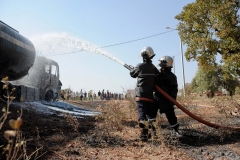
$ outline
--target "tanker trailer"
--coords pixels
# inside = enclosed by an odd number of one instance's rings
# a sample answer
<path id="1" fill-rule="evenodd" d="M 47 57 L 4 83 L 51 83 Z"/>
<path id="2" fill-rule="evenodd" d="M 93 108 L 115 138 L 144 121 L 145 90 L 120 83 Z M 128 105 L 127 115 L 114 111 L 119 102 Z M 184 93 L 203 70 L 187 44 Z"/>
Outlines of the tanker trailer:
<path id="1" fill-rule="evenodd" d="M 19 34 L 19 32 L 1 21 L 0 22 L 0 77 L 1 79 L 7 76 L 9 80 L 17 80 L 28 74 L 29 69 L 32 67 L 36 56 L 35 49 L 32 43 L 26 38 Z"/>
<path id="2" fill-rule="evenodd" d="M 17 101 L 20 100 L 20 97 L 23 96 L 25 101 L 45 100 L 49 101 L 51 100 L 58 99 L 59 95 L 59 86 L 61 89 L 61 83 L 59 80 L 59 69 L 57 63 L 51 60 L 41 57 L 36 56 L 35 50 L 34 46 L 31 41 L 19 34 L 19 32 L 6 24 L 0 20 L 0 79 L 7 77 L 11 84 L 16 88 L 15 95 Z M 3 90 L 2 87 L 4 83 L 0 82 L 0 96 L 3 97 Z M 36 67 L 33 67 L 34 62 L 36 62 Z M 52 72 L 55 72 L 53 76 Z M 55 65 L 55 71 L 54 70 Z"/>

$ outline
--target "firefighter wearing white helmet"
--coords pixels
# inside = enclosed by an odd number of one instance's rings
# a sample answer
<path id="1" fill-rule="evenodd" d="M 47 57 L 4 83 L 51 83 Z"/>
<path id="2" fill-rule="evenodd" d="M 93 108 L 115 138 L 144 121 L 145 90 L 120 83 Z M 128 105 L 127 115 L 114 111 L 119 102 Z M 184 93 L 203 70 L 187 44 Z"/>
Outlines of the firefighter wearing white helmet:
<path id="1" fill-rule="evenodd" d="M 155 55 L 155 54 L 152 48 L 148 46 L 146 47 L 144 47 L 141 52 L 141 57 L 142 55 L 143 59 L 152 59 Z"/>
<path id="2" fill-rule="evenodd" d="M 173 66 L 173 61 L 172 57 L 168 56 L 163 56 L 163 57 L 159 59 L 159 66 L 162 67 L 168 67 L 172 68 Z"/>
<path id="3" fill-rule="evenodd" d="M 160 73 L 158 76 L 157 85 L 162 89 L 170 96 L 174 99 L 176 100 L 177 96 L 178 88 L 177 78 L 175 74 L 172 73 L 171 69 L 173 66 L 173 59 L 169 56 L 164 56 L 159 59 Z M 160 114 L 164 112 L 166 116 L 170 125 L 170 126 L 173 130 L 174 135 L 178 136 L 176 137 L 181 137 L 181 136 L 178 130 L 179 126 L 179 124 L 177 120 L 177 118 L 174 111 L 174 104 L 161 94 L 160 93 L 156 93 L 154 94 L 155 98 L 155 103 L 158 107 L 159 105 Z"/>
<path id="4" fill-rule="evenodd" d="M 135 90 L 135 100 L 138 107 L 138 118 L 140 130 L 141 130 L 140 139 L 144 141 L 148 140 L 149 136 L 148 131 L 149 127 L 148 122 L 155 119 L 156 118 L 155 113 L 156 113 L 155 109 L 154 112 L 152 109 L 157 107 L 158 106 L 154 105 L 153 94 L 157 80 L 157 76 L 159 73 L 158 69 L 152 64 L 152 60 L 151 59 L 156 55 L 151 47 L 144 47 L 141 51 L 141 55 L 143 59 L 143 62 L 136 65 L 136 67 L 131 69 L 130 72 L 130 76 L 134 78 L 137 78 L 137 84 Z"/>

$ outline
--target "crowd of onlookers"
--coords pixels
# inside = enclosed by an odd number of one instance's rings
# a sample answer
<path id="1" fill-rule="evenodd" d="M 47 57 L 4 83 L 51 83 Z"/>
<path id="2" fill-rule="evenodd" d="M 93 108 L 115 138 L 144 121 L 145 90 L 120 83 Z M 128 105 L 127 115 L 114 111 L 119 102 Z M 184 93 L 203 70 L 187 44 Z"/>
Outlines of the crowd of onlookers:
<path id="1" fill-rule="evenodd" d="M 81 101 L 86 100 L 84 101 L 91 100 L 123 100 L 125 99 L 125 94 L 121 93 L 113 93 L 108 90 L 106 91 L 103 89 L 101 92 L 100 90 L 96 93 L 91 90 L 87 92 L 86 91 L 82 91 L 82 89 L 78 92 L 77 90 L 76 92 L 69 90 L 71 89 L 67 89 L 65 90 L 61 90 L 61 99 L 64 100 L 79 100 Z"/>

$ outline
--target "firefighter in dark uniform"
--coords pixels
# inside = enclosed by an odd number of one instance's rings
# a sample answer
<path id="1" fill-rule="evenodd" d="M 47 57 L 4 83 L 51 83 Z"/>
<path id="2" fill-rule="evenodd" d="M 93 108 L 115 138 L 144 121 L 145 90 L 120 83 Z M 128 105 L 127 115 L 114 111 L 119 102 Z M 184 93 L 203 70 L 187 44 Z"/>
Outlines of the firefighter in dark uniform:
<path id="1" fill-rule="evenodd" d="M 178 91 L 178 86 L 177 79 L 176 75 L 172 73 L 171 68 L 172 70 L 173 60 L 170 56 L 165 56 L 159 59 L 160 73 L 158 76 L 157 85 L 162 89 L 170 96 L 174 99 L 176 100 Z M 174 111 L 174 104 L 161 94 L 157 92 L 155 92 L 156 94 L 157 100 L 156 102 L 159 107 L 160 113 L 165 113 L 166 116 L 170 125 L 170 126 L 173 130 L 174 135 L 178 136 L 176 137 L 181 137 L 181 136 L 178 130 L 179 126 L 179 124 L 177 120 L 177 118 Z"/>
<path id="2" fill-rule="evenodd" d="M 141 52 L 141 55 L 143 59 L 143 63 L 139 63 L 136 67 L 130 70 L 130 74 L 132 78 L 137 78 L 137 84 L 135 90 L 135 100 L 138 107 L 138 116 L 139 126 L 141 130 L 140 139 L 144 141 L 148 140 L 148 134 L 149 122 L 154 121 L 156 117 L 155 115 L 156 111 L 156 107 L 153 102 L 153 90 L 155 89 L 156 79 L 157 81 L 157 76 L 159 72 L 157 68 L 152 64 L 152 60 L 151 60 L 155 55 L 153 49 L 150 47 L 144 47 Z"/>

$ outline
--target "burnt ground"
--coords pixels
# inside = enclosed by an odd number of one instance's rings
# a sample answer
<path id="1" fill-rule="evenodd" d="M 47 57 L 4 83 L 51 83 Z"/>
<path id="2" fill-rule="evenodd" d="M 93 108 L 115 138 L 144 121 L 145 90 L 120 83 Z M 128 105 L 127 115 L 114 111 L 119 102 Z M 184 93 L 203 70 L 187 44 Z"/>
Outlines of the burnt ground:
<path id="1" fill-rule="evenodd" d="M 37 159 L 67 159 L 73 157 L 68 159 L 142 159 L 131 153 L 127 154 L 131 148 L 136 148 L 136 153 L 147 145 L 154 147 L 167 147 L 167 151 L 165 152 L 166 149 L 159 155 L 154 152 L 153 158 L 148 159 L 164 159 L 162 154 L 165 153 L 169 158 L 169 154 L 176 155 L 171 157 L 170 159 L 199 159 L 218 160 L 222 159 L 231 160 L 240 160 L 240 131 L 214 129 L 201 124 L 185 115 L 182 111 L 176 108 L 176 113 L 181 124 L 180 131 L 184 137 L 178 138 L 171 136 L 171 131 L 166 120 L 162 115 L 158 123 L 158 132 L 160 132 L 162 138 L 159 140 L 146 142 L 142 143 L 133 138 L 139 135 L 127 131 L 126 139 L 112 135 L 103 135 L 104 142 L 97 141 L 97 137 L 94 137 L 98 123 L 94 117 L 77 118 L 77 122 L 70 122 L 71 118 L 67 120 L 68 118 L 60 117 L 56 114 L 49 115 L 45 115 L 37 113 L 33 110 L 23 110 L 22 116 L 23 122 L 21 129 L 23 140 L 27 141 L 27 155 L 34 153 L 31 159 L 34 159 L 34 155 L 41 157 Z M 201 117 L 209 120 L 215 123 L 224 123 L 225 121 L 222 117 L 211 111 L 206 107 L 198 107 L 201 111 L 196 113 L 204 112 Z M 8 141 L 3 137 L 3 132 L 11 129 L 6 122 L 0 133 L 0 139 L 1 153 L 3 152 L 3 147 L 7 145 Z M 90 109 L 95 110 L 100 105 L 104 105 L 105 101 L 100 102 L 85 102 L 80 104 L 86 109 Z M 138 130 L 136 127 L 138 123 L 134 120 L 128 120 L 123 122 L 123 126 L 127 127 L 133 130 Z M 12 113 L 8 115 L 8 120 L 15 119 L 19 116 L 18 107 L 17 109 L 13 104 L 10 109 Z M 240 120 L 238 116 L 229 117 L 230 122 L 227 123 L 236 126 L 240 127 Z M 121 157 L 123 152 L 125 152 L 125 158 L 121 158 L 115 156 L 111 158 L 104 158 L 107 150 L 109 154 L 115 154 L 116 150 Z M 0 159 L 6 159 L 6 154 L 1 154 Z M 77 129 L 72 125 L 73 123 L 78 125 Z M 146 157 L 149 155 L 141 154 L 142 158 Z M 0 104 L 1 111 L 4 105 Z M 117 131 L 123 132 L 124 128 Z M 88 134 L 92 134 L 91 138 Z M 38 148 L 42 148 L 35 152 Z"/>
<path id="2" fill-rule="evenodd" d="M 29 155 L 37 150 L 37 149 L 43 147 L 39 151 L 38 156 L 45 154 L 38 159 L 48 159 L 48 157 L 56 156 L 55 152 L 60 150 L 65 147 L 66 143 L 73 140 L 77 137 L 87 133 L 90 130 L 94 128 L 95 122 L 94 117 L 88 117 L 82 118 L 77 119 L 79 126 L 76 131 L 67 120 L 63 117 L 58 116 L 57 114 L 47 115 L 42 114 L 38 113 L 33 110 L 24 110 L 22 115 L 23 123 L 21 127 L 21 131 L 23 139 L 27 141 L 27 151 Z M 10 109 L 12 113 L 8 115 L 8 118 L 4 126 L 1 131 L 0 138 L 1 153 L 3 152 L 3 148 L 8 142 L 3 135 L 3 131 L 11 130 L 11 128 L 7 122 L 11 119 L 15 119 L 20 116 L 19 109 L 15 106 L 11 104 Z M 0 155 L 0 159 L 5 159 L 5 155 Z M 1 103 L 0 108 L 2 111 L 2 106 L 6 106 Z"/>
<path id="3" fill-rule="evenodd" d="M 179 139 L 178 145 L 182 148 L 194 159 L 223 159 L 236 160 L 240 159 L 240 136 L 239 131 L 219 130 L 203 126 L 205 127 L 201 128 L 193 128 L 195 127 L 190 128 L 186 128 L 181 130 L 183 137 Z M 181 126 L 184 127 L 186 126 Z"/>
<path id="4" fill-rule="evenodd" d="M 188 109 L 203 119 L 208 121 L 222 126 L 233 127 L 239 128 L 237 130 L 223 129 L 218 129 L 212 128 L 202 124 L 195 120 L 187 116 L 180 110 L 176 108 L 176 113 L 178 116 L 179 122 L 181 125 L 181 132 L 183 135 L 183 137 L 179 139 L 178 146 L 182 148 L 194 159 L 217 159 L 215 160 L 222 159 L 236 160 L 240 159 L 240 116 L 233 116 L 229 114 L 223 114 L 219 113 L 219 109 L 213 106 L 197 107 L 195 106 L 193 110 L 189 107 Z"/>

